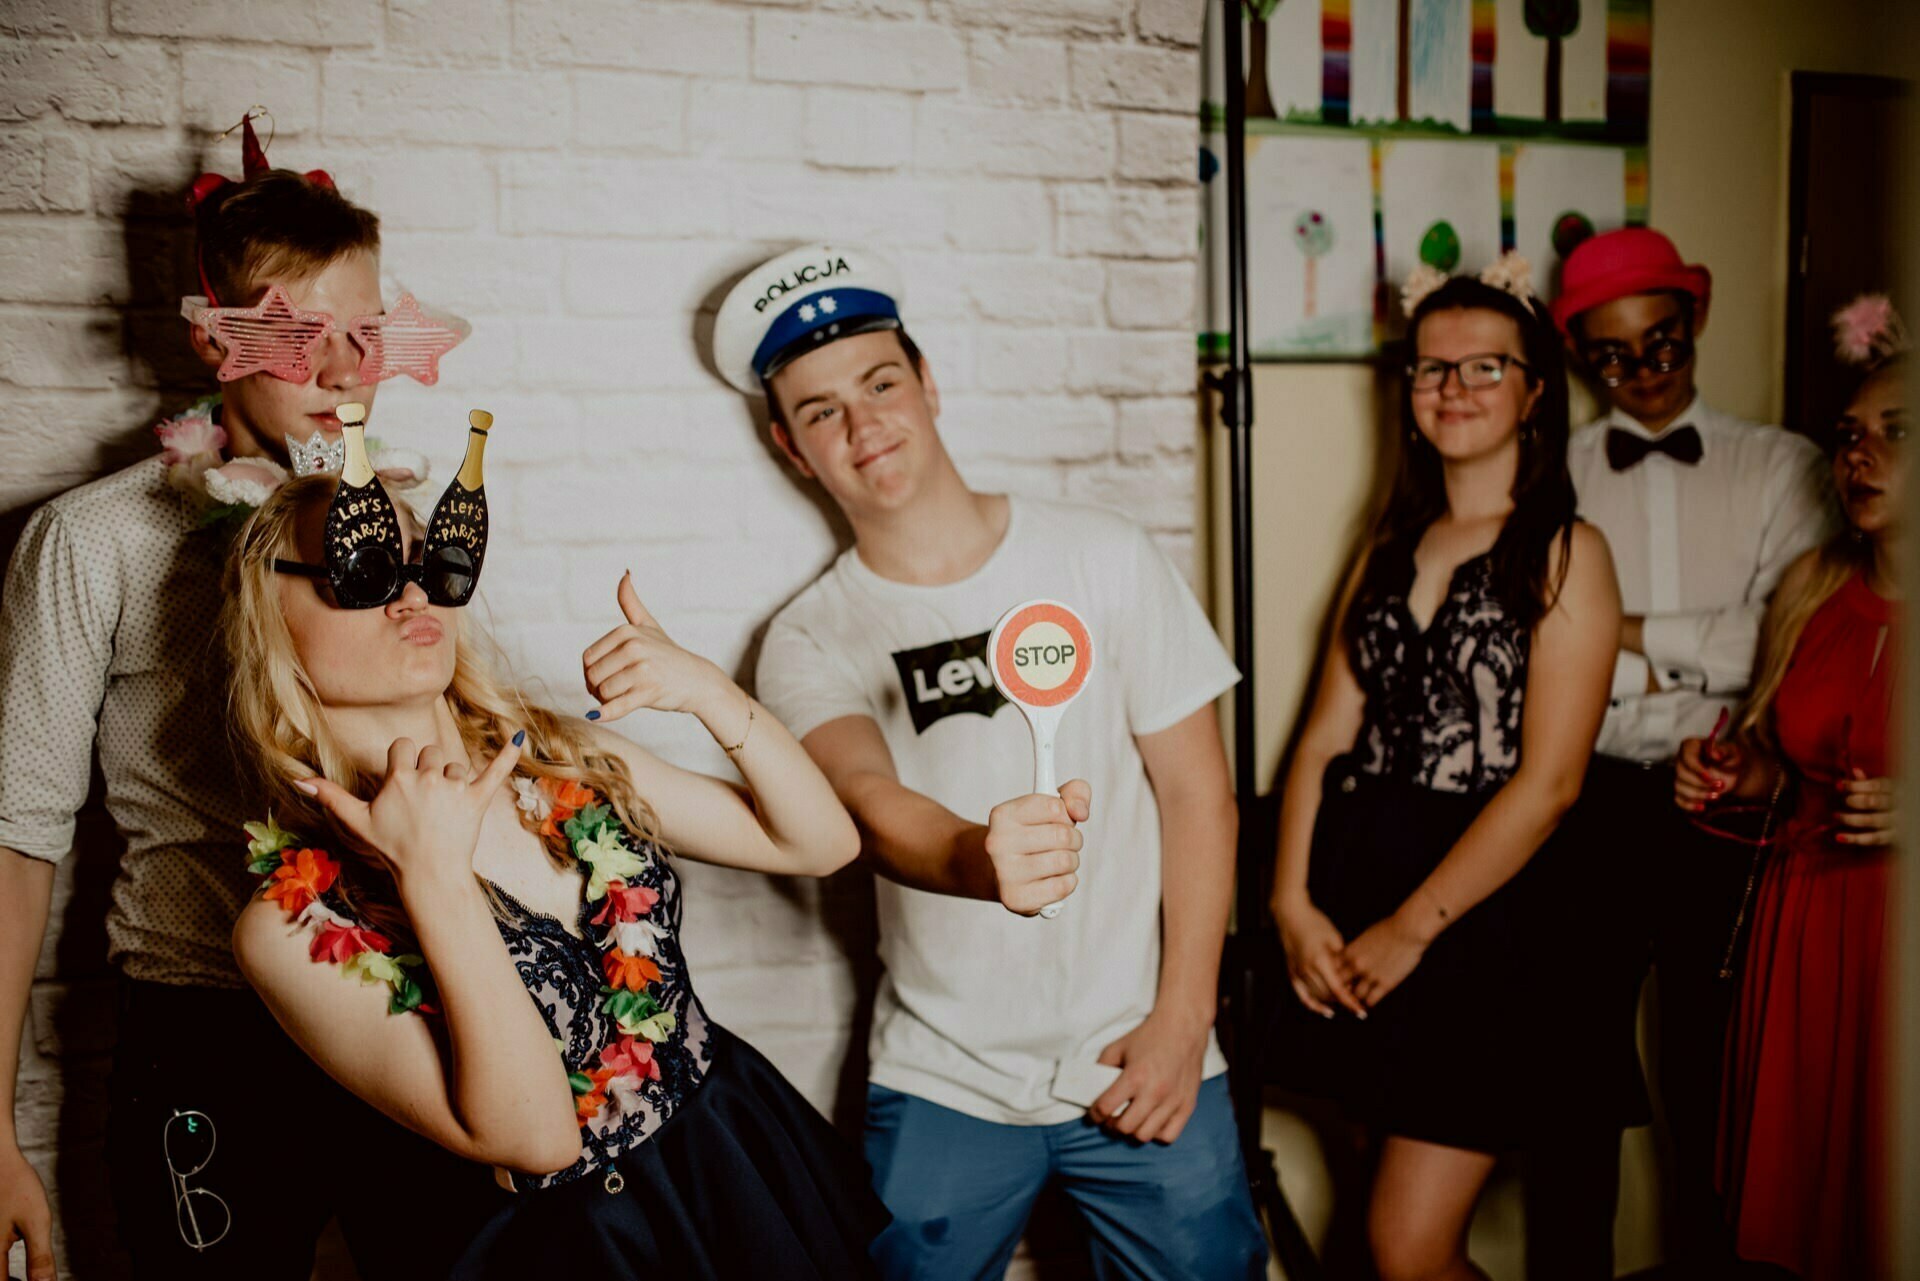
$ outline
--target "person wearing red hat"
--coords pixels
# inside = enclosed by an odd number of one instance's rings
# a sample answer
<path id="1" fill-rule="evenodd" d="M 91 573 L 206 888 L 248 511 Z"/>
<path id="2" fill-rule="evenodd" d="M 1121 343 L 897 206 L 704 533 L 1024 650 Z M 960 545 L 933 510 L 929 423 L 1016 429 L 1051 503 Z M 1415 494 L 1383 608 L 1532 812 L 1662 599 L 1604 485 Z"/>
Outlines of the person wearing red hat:
<path id="1" fill-rule="evenodd" d="M 1627 228 L 1592 237 L 1567 257 L 1553 314 L 1607 412 L 1572 436 L 1568 457 L 1582 516 L 1599 527 L 1613 548 L 1625 611 L 1610 703 L 1571 829 L 1593 847 L 1591 866 L 1614 869 L 1596 897 L 1588 948 L 1619 976 L 1594 1014 L 1631 1044 L 1640 984 L 1650 959 L 1660 988 L 1656 1075 L 1675 1158 L 1667 1255 L 1690 1277 L 1711 1277 L 1732 1262 L 1713 1179 L 1722 1056 L 1734 986 L 1723 977 L 1748 867 L 1748 851 L 1695 830 L 1672 806 L 1672 763 L 1683 739 L 1707 735 L 1747 687 L 1765 604 L 1789 563 L 1826 537 L 1834 520 L 1825 458 L 1810 440 L 1775 427 L 1746 422 L 1704 403 L 1695 386 L 1695 345 L 1708 320 L 1712 278 L 1706 267 L 1685 262 L 1669 238 L 1650 228 Z M 1538 1161 L 1530 1175 L 1530 1272 L 1537 1277 L 1611 1276 L 1612 1219 L 1618 1186 L 1619 1128 L 1603 1117 Z"/>

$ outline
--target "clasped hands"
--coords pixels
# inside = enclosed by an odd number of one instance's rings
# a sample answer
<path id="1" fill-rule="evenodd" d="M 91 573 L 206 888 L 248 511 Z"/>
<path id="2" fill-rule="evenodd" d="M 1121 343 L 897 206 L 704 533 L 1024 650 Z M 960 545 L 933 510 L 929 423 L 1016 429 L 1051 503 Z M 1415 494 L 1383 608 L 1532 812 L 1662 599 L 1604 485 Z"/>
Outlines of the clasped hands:
<path id="1" fill-rule="evenodd" d="M 1276 904 L 1274 912 L 1285 950 L 1290 981 L 1297 998 L 1310 1010 L 1331 1019 L 1340 1007 L 1361 1019 L 1412 973 L 1433 939 L 1410 923 L 1403 912 L 1396 912 L 1368 927 L 1350 943 L 1345 941 L 1337 925 L 1309 901 L 1304 901 Z"/>

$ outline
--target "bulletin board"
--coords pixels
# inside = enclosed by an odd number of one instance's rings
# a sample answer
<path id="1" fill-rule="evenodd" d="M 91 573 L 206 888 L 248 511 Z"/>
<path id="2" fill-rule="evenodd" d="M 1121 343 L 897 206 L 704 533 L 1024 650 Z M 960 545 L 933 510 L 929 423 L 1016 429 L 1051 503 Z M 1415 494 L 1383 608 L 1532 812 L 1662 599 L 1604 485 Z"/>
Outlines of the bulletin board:
<path id="1" fill-rule="evenodd" d="M 1559 261 L 1586 235 L 1647 221 L 1651 0 L 1248 0 L 1245 52 L 1250 351 L 1255 359 L 1366 359 L 1376 353 L 1398 323 L 1397 286 L 1420 261 L 1447 270 L 1476 270 L 1506 249 L 1517 249 L 1533 265 L 1535 291 L 1549 297 L 1557 289 Z M 1226 348 L 1226 185 L 1223 172 L 1224 60 L 1218 5 L 1209 5 L 1202 112 L 1207 270 L 1198 325 L 1202 356 L 1221 357 Z"/>

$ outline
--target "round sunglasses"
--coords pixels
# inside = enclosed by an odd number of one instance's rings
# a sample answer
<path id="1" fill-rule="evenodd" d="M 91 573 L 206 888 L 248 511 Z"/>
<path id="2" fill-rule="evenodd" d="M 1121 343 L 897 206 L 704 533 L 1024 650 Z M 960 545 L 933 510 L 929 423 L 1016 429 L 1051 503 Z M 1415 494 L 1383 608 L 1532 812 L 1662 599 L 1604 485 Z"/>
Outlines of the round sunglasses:
<path id="1" fill-rule="evenodd" d="M 1686 366 L 1692 359 L 1694 352 L 1693 344 L 1685 337 L 1672 336 L 1654 339 L 1638 357 L 1625 349 L 1614 347 L 1584 353 L 1587 363 L 1601 383 L 1610 388 L 1616 388 L 1636 377 L 1642 369 L 1662 375 L 1674 372 Z"/>

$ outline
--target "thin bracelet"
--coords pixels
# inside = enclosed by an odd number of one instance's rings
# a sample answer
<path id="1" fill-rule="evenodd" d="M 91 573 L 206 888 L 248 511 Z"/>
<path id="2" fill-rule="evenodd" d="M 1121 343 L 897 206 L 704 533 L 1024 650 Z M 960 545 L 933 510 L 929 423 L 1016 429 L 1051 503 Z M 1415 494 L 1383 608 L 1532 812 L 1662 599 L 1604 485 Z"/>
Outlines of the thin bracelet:
<path id="1" fill-rule="evenodd" d="M 1426 895 L 1435 908 L 1443 924 L 1451 922 L 1452 917 L 1449 911 L 1424 881 L 1417 888 Z"/>
<path id="2" fill-rule="evenodd" d="M 752 701 L 750 699 L 748 711 L 748 722 L 739 743 L 731 746 L 721 744 L 723 751 L 730 755 L 739 752 L 746 746 L 751 734 L 751 730 L 754 719 L 754 710 Z"/>

